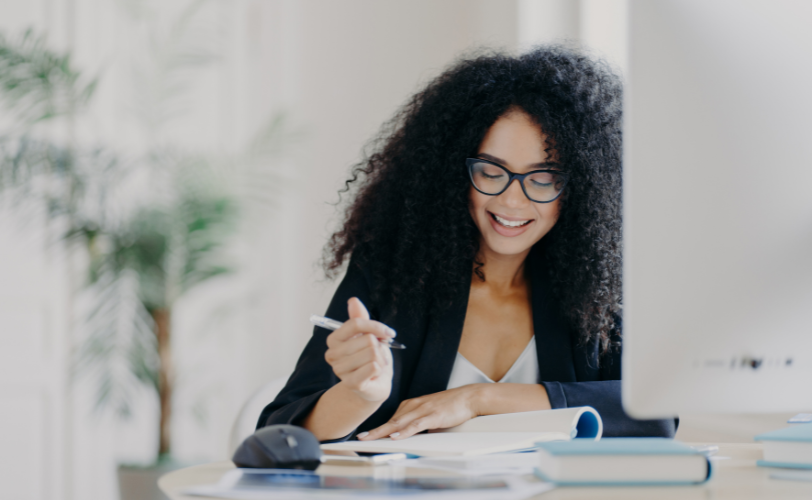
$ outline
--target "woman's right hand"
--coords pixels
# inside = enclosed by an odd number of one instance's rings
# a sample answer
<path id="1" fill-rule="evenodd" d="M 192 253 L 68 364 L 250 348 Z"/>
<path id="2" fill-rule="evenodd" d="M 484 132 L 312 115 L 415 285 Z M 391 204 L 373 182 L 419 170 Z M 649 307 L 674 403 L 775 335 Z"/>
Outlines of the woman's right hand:
<path id="1" fill-rule="evenodd" d="M 328 349 L 325 354 L 325 359 L 345 386 L 364 400 L 372 402 L 381 402 L 388 398 L 391 391 L 393 372 L 393 362 L 390 348 L 381 343 L 379 339 L 387 341 L 395 336 L 395 332 L 384 324 L 371 320 L 365 307 L 359 299 L 353 297 L 348 302 L 349 320 L 327 337 Z"/>

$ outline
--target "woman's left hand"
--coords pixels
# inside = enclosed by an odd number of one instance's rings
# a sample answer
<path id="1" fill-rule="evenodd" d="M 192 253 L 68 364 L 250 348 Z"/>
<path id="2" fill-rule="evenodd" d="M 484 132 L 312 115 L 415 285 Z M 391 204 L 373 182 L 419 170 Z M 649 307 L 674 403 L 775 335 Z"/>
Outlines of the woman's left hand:
<path id="1" fill-rule="evenodd" d="M 359 433 L 357 438 L 364 441 L 377 439 L 388 436 L 394 439 L 403 439 L 425 430 L 454 427 L 461 424 L 478 415 L 477 407 L 478 399 L 477 383 L 416 398 L 403 401 L 394 415 L 387 423 L 366 433 Z"/>

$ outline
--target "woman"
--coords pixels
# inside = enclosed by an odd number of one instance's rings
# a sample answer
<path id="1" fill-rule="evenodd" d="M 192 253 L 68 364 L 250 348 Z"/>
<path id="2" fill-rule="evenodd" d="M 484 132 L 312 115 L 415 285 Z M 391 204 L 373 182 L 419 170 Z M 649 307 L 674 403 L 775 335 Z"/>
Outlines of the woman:
<path id="1" fill-rule="evenodd" d="M 451 427 L 479 415 L 590 405 L 602 414 L 606 436 L 674 436 L 675 421 L 635 421 L 624 414 L 620 403 L 621 219 L 621 87 L 618 79 L 603 65 L 562 47 L 543 47 L 517 58 L 499 54 L 460 61 L 412 98 L 383 130 L 374 153 L 355 169 L 346 189 L 360 185 L 341 228 L 326 246 L 326 271 L 334 274 L 350 256 L 347 272 L 325 314 L 346 323 L 334 333 L 317 327 L 285 388 L 261 414 L 257 427 L 287 422 L 308 428 L 321 440 L 404 438 L 428 429 Z M 408 349 L 392 351 L 384 343 L 395 335 Z"/>

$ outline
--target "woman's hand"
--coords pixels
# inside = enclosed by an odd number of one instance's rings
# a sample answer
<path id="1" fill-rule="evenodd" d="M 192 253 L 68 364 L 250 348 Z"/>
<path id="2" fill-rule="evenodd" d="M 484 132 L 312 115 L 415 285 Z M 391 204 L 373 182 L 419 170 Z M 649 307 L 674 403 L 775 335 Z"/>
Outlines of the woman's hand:
<path id="1" fill-rule="evenodd" d="M 403 401 L 394 415 L 387 423 L 367 433 L 361 433 L 356 437 L 360 440 L 373 440 L 388 436 L 394 439 L 403 439 L 425 430 L 454 427 L 461 424 L 478 415 L 477 405 L 478 401 L 478 383 Z"/>
<path id="2" fill-rule="evenodd" d="M 349 320 L 327 337 L 328 349 L 325 354 L 325 358 L 342 384 L 364 400 L 371 402 L 381 402 L 387 399 L 391 391 L 393 371 L 393 363 L 390 349 L 381 343 L 379 339 L 387 340 L 395 337 L 395 331 L 380 322 L 370 320 L 369 314 L 360 300 L 354 297 L 348 301 Z"/>

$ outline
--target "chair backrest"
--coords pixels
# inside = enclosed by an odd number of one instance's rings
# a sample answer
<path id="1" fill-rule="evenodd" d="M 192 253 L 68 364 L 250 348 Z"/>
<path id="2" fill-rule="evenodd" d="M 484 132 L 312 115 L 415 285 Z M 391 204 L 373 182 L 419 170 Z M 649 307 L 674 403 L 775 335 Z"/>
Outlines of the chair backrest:
<path id="1" fill-rule="evenodd" d="M 287 378 L 281 378 L 273 380 L 261 387 L 251 395 L 241 408 L 232 426 L 229 441 L 229 455 L 233 454 L 239 445 L 249 436 L 254 433 L 259 416 L 263 408 L 268 404 L 273 401 L 285 385 Z"/>

